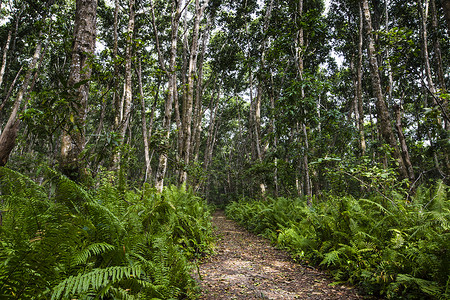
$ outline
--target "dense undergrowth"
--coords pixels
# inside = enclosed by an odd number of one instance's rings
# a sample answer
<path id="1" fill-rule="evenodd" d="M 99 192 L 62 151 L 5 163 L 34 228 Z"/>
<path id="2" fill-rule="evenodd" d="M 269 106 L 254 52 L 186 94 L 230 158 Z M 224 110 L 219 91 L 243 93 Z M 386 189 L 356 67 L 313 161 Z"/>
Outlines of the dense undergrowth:
<path id="1" fill-rule="evenodd" d="M 326 201 L 315 203 L 309 208 L 304 201 L 281 198 L 263 201 L 243 200 L 231 203 L 226 210 L 227 215 L 252 231 L 264 235 L 280 246 L 288 249 L 296 259 L 329 269 L 337 282 L 344 281 L 361 286 L 367 293 L 392 299 L 450 299 L 450 216 L 449 187 L 441 182 L 430 188 L 420 188 L 410 202 L 395 194 L 391 198 L 381 197 L 372 197 L 368 199 L 356 199 L 352 197 L 328 197 Z"/>
<path id="2" fill-rule="evenodd" d="M 173 187 L 167 188 L 160 194 L 146 184 L 139 190 L 122 192 L 113 183 L 113 177 L 104 176 L 97 184 L 96 188 L 87 189 L 51 170 L 46 170 L 40 184 L 21 174 L 6 168 L 0 168 L 1 197 L 0 258 L 0 299 L 174 299 L 195 298 L 198 293 L 195 281 L 191 277 L 192 259 L 209 251 L 212 242 L 210 213 L 205 202 L 194 195 L 192 191 Z"/>

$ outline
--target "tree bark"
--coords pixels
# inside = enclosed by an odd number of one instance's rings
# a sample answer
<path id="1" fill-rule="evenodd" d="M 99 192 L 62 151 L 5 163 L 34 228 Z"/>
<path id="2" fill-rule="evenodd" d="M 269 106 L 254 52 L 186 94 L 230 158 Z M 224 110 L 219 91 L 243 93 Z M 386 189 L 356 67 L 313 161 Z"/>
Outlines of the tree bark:
<path id="1" fill-rule="evenodd" d="M 363 48 L 363 16 L 362 9 L 360 3 L 358 4 L 359 12 L 358 41 L 358 51 L 356 61 L 356 65 L 355 67 L 354 58 L 356 56 L 352 56 L 350 66 L 354 73 L 354 85 L 355 89 L 354 102 L 355 121 L 359 134 L 359 145 L 360 153 L 361 157 L 365 155 L 366 151 L 366 147 L 364 125 L 364 112 L 363 108 L 362 85 L 362 78 L 363 74 L 362 70 Z"/>
<path id="2" fill-rule="evenodd" d="M 301 130 L 303 134 L 304 140 L 305 149 L 303 155 L 303 159 L 299 162 L 303 164 L 304 173 L 303 174 L 303 182 L 301 185 L 297 184 L 298 189 L 302 185 L 304 193 L 307 197 L 307 201 L 308 205 L 311 205 L 312 189 L 311 189 L 309 169 L 309 162 L 308 153 L 309 151 L 308 134 L 306 123 L 306 119 L 301 122 Z M 302 27 L 300 27 L 297 34 L 296 41 L 296 51 L 297 59 L 296 57 L 298 72 L 298 77 L 299 81 L 303 82 L 304 62 L 303 55 L 305 46 L 304 31 Z M 298 3 L 297 17 L 301 19 L 303 15 L 303 0 L 299 0 Z M 305 91 L 302 85 L 300 92 L 302 100 L 305 96 Z M 296 131 L 300 132 L 299 127 Z"/>
<path id="3" fill-rule="evenodd" d="M 0 88 L 1 86 L 3 81 L 3 77 L 5 72 L 7 59 L 7 55 L 11 39 L 12 32 L 10 31 L 9 30 L 7 39 L 4 49 L 3 47 L 3 51 L 2 64 L 0 70 Z"/>
<path id="4" fill-rule="evenodd" d="M 173 0 L 172 5 L 172 12 L 171 25 L 172 29 L 171 38 L 171 46 L 169 68 L 168 73 L 169 77 L 168 90 L 168 95 L 165 104 L 165 109 L 163 123 L 164 136 L 165 140 L 164 143 L 168 143 L 170 135 L 170 128 L 173 102 L 177 95 L 177 84 L 176 86 L 177 77 L 175 72 L 177 52 L 178 30 L 180 15 L 180 7 L 183 1 L 177 0 Z M 158 192 L 162 192 L 164 184 L 164 180 L 167 168 L 168 155 L 167 150 L 168 145 L 164 145 L 166 146 L 160 154 L 157 173 L 156 176 L 156 188 Z M 162 60 L 161 55 L 159 60 Z"/>
<path id="5" fill-rule="evenodd" d="M 368 43 L 368 50 L 371 78 L 374 95 L 375 93 L 378 122 L 382 137 L 385 141 L 392 149 L 392 154 L 398 165 L 398 170 L 401 178 L 408 178 L 408 174 L 399 150 L 390 121 L 390 117 L 387 105 L 383 96 L 376 52 L 373 38 L 372 29 L 371 17 L 368 2 L 368 0 L 362 0 L 363 13 L 366 27 L 366 32 Z"/>
<path id="6" fill-rule="evenodd" d="M 204 111 L 202 105 L 202 98 L 204 86 L 203 85 L 203 69 L 204 61 L 206 50 L 207 43 L 209 39 L 211 27 L 211 21 L 209 18 L 206 31 L 203 35 L 202 42 L 202 51 L 199 60 L 198 75 L 196 87 L 195 104 L 194 112 L 193 129 L 193 139 L 191 145 L 191 149 L 193 149 L 195 153 L 191 153 L 191 159 L 195 162 L 199 161 L 198 160 L 200 145 L 200 141 L 202 129 L 201 125 L 202 118 Z"/>
<path id="7" fill-rule="evenodd" d="M 41 54 L 42 44 L 40 40 L 37 45 L 33 56 L 29 64 L 28 68 L 23 84 L 16 97 L 13 108 L 10 115 L 8 120 L 0 136 L 0 166 L 5 166 L 9 158 L 10 154 L 14 147 L 17 134 L 19 126 L 21 122 L 18 116 L 19 112 L 21 109 L 21 105 L 24 98 L 27 93 L 32 73 L 37 64 L 38 61 Z M 38 38 L 41 39 L 41 33 Z"/>
<path id="8" fill-rule="evenodd" d="M 123 153 L 122 147 L 125 142 L 126 133 L 129 127 L 132 101 L 133 96 L 132 91 L 132 59 L 133 41 L 133 37 L 135 22 L 135 12 L 134 10 L 135 0 L 129 0 L 129 17 L 127 30 L 125 58 L 125 68 L 123 92 L 122 100 L 118 102 L 116 100 L 116 117 L 115 115 L 116 128 L 118 131 L 120 144 L 114 155 L 113 162 L 113 169 L 118 170 L 120 167 L 121 157 Z"/>
<path id="9" fill-rule="evenodd" d="M 212 159 L 214 139 L 214 137 L 216 130 L 216 124 L 218 109 L 220 101 L 220 84 L 217 90 L 217 99 L 218 100 L 214 101 L 214 94 L 212 97 L 209 110 L 210 110 L 210 122 L 208 130 L 208 134 L 207 139 L 205 151 L 203 168 L 205 172 L 207 171 L 210 163 Z"/>
<path id="10" fill-rule="evenodd" d="M 96 37 L 96 20 L 97 0 L 76 0 L 76 6 L 74 32 L 74 38 L 72 52 L 72 58 L 68 82 L 68 86 L 75 88 L 73 100 L 76 103 L 77 111 L 73 112 L 73 126 L 66 126 L 61 139 L 61 151 L 60 168 L 63 174 L 75 180 L 80 180 L 85 174 L 85 167 L 80 156 L 85 147 L 85 125 L 88 105 L 89 87 L 89 80 L 91 76 L 91 66 L 89 60 L 94 54 Z"/>
<path id="11" fill-rule="evenodd" d="M 204 10 L 208 4 L 208 0 L 205 1 L 202 7 L 199 0 L 195 0 L 195 18 L 193 28 L 192 41 L 190 53 L 189 62 L 187 81 L 187 94 L 185 98 L 185 102 L 183 108 L 183 141 L 181 157 L 185 166 L 189 165 L 190 161 L 191 149 L 192 123 L 193 105 L 195 85 L 195 77 L 197 66 L 197 59 L 199 47 L 198 41 L 199 37 L 200 22 L 202 19 Z M 179 183 L 183 184 L 187 182 L 187 173 L 185 167 L 180 174 Z"/>
<path id="12" fill-rule="evenodd" d="M 363 108 L 362 85 L 362 78 L 363 74 L 362 70 L 363 66 L 363 31 L 364 27 L 363 22 L 363 17 L 362 8 L 359 4 L 359 22 L 358 37 L 359 35 L 358 44 L 358 53 L 357 76 L 357 87 L 356 92 L 357 100 L 357 104 L 359 131 L 360 141 L 361 155 L 364 156 L 366 151 L 366 147 L 364 125 L 364 112 Z"/>
<path id="13" fill-rule="evenodd" d="M 435 95 L 436 93 L 436 89 L 432 78 L 431 67 L 429 57 L 428 44 L 428 40 L 427 21 L 429 9 L 429 0 L 425 0 L 425 11 L 422 5 L 422 0 L 419 0 L 419 10 L 421 17 L 422 25 L 421 23 L 422 47 L 422 55 L 426 76 L 428 87 L 432 94 Z"/>
<path id="14" fill-rule="evenodd" d="M 113 91 L 113 101 L 115 114 L 114 119 L 114 130 L 117 131 L 119 130 L 121 120 L 120 119 L 120 109 L 122 106 L 121 99 L 119 95 L 118 89 L 119 79 L 118 80 L 119 74 L 118 51 L 118 24 L 119 4 L 119 0 L 115 0 L 114 20 L 113 41 L 113 54 L 114 68 Z M 115 166 L 113 162 L 113 164 L 113 169 Z"/>
<path id="15" fill-rule="evenodd" d="M 19 77 L 23 69 L 23 66 L 22 66 L 17 73 L 12 83 L 11 84 L 9 89 L 7 93 L 0 106 L 0 110 L 1 112 L 8 101 L 12 93 L 17 80 Z"/>
<path id="16" fill-rule="evenodd" d="M 146 108 L 143 89 L 142 78 L 142 70 L 141 61 L 139 58 L 138 65 L 138 69 L 136 70 L 139 88 L 139 95 L 141 106 L 141 120 L 143 140 L 144 147 L 144 151 L 145 165 L 146 165 L 144 177 L 144 182 L 147 182 L 152 172 L 151 166 L 149 146 L 149 140 L 147 128 L 146 112 Z"/>
<path id="17" fill-rule="evenodd" d="M 408 174 L 408 175 L 410 182 L 414 182 L 415 178 L 415 176 L 412 164 L 410 158 L 408 148 L 407 146 L 405 137 L 403 133 L 402 122 L 402 115 L 401 106 L 399 105 L 395 105 L 394 110 L 395 108 L 396 118 L 396 124 L 397 132 L 401 147 L 403 157 Z"/>

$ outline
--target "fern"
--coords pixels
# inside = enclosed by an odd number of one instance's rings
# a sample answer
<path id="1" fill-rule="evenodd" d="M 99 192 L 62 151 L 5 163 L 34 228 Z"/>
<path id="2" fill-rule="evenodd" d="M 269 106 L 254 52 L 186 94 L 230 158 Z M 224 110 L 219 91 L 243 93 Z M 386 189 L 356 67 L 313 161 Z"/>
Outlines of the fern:
<path id="1" fill-rule="evenodd" d="M 76 295 L 82 295 L 91 291 L 98 291 L 99 289 L 107 287 L 111 283 L 115 283 L 122 280 L 134 277 L 137 277 L 141 275 L 141 269 L 139 265 L 132 267 L 128 267 L 117 266 L 101 269 L 95 269 L 89 272 L 76 275 L 77 276 L 71 276 L 60 283 L 54 288 L 51 299 L 61 299 L 68 298 L 69 296 L 73 297 Z M 102 293 L 105 294 L 107 290 L 103 290 Z"/>
<path id="2" fill-rule="evenodd" d="M 330 269 L 337 280 L 348 280 L 353 283 L 358 283 L 365 287 L 368 293 L 377 294 L 386 294 L 390 297 L 406 295 L 411 298 L 429 297 L 444 298 L 448 295 L 450 260 L 450 203 L 448 199 L 448 187 L 439 181 L 435 186 L 427 188 L 420 187 L 410 203 L 404 200 L 401 193 L 393 193 L 390 202 L 378 196 L 363 199 L 329 196 L 326 201 L 318 202 L 312 207 L 292 199 L 290 203 L 283 199 L 269 199 L 263 202 L 259 201 L 242 200 L 231 203 L 226 209 L 227 215 L 239 222 L 244 226 L 259 233 L 266 233 L 281 246 L 288 249 L 295 257 Z"/>
<path id="3" fill-rule="evenodd" d="M 1 208 L 3 212 L 3 224 L 0 228 L 0 299 L 65 299 L 70 296 L 83 298 L 146 299 L 158 298 L 162 299 L 193 298 L 196 294 L 196 282 L 190 277 L 191 267 L 186 256 L 199 255 L 210 248 L 212 241 L 210 215 L 206 203 L 191 192 L 173 187 L 160 194 L 145 186 L 143 191 L 124 191 L 117 193 L 118 189 L 107 180 L 101 182 L 96 191 L 89 190 L 48 168 L 44 175 L 48 177 L 39 185 L 29 178 L 6 168 L 0 168 L 1 192 Z"/>
<path id="4" fill-rule="evenodd" d="M 340 251 L 338 250 L 334 250 L 325 254 L 324 253 L 324 258 L 320 264 L 321 265 L 327 265 L 328 267 L 331 265 L 337 265 L 338 262 L 340 258 L 339 255 L 340 255 Z"/>
<path id="5" fill-rule="evenodd" d="M 78 265 L 87 263 L 88 259 L 94 256 L 96 256 L 104 253 L 110 251 L 115 250 L 115 247 L 107 243 L 95 243 L 88 245 L 86 248 L 79 252 L 73 257 L 72 262 L 72 266 L 76 266 Z"/>
<path id="6" fill-rule="evenodd" d="M 393 285 L 395 286 L 402 285 L 405 287 L 415 286 L 419 289 L 426 294 L 431 296 L 438 297 L 442 294 L 442 288 L 437 285 L 436 282 L 431 281 L 422 279 L 420 278 L 416 278 L 407 274 L 398 274 L 396 280 L 396 284 Z"/>

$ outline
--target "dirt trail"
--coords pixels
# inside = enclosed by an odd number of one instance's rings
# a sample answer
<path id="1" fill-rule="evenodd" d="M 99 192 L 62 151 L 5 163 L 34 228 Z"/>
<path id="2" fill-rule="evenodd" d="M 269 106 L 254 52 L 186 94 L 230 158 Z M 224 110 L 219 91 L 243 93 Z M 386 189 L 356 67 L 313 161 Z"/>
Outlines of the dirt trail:
<path id="1" fill-rule="evenodd" d="M 205 261 L 199 266 L 200 279 L 198 272 L 195 276 L 204 290 L 200 299 L 291 299 L 364 299 L 353 289 L 342 285 L 328 286 L 333 280 L 321 272 L 294 263 L 287 253 L 276 249 L 266 240 L 251 233 L 240 227 L 234 222 L 227 219 L 223 212 L 219 211 L 214 214 L 213 221 L 218 239 L 216 254 Z"/>

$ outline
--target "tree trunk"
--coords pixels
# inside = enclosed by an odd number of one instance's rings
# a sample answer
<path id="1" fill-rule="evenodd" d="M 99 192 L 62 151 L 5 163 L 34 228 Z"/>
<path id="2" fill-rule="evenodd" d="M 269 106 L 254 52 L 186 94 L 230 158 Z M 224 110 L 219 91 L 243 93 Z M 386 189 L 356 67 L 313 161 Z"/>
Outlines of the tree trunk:
<path id="1" fill-rule="evenodd" d="M 205 151 L 203 168 L 205 172 L 207 171 L 210 163 L 212 159 L 214 136 L 216 124 L 217 114 L 220 101 L 220 84 L 217 90 L 217 99 L 218 100 L 214 101 L 214 94 L 212 97 L 210 105 L 210 122 L 209 126 L 207 139 Z"/>
<path id="2" fill-rule="evenodd" d="M 364 112 L 363 108 L 362 85 L 362 78 L 363 74 L 362 70 L 363 56 L 363 15 L 361 5 L 358 5 L 359 9 L 359 15 L 358 38 L 358 51 L 355 76 L 354 84 L 355 86 L 355 97 L 354 101 L 356 122 L 356 126 L 358 130 L 359 134 L 359 147 L 361 152 L 361 156 L 364 156 L 366 152 L 366 146 L 364 124 Z"/>
<path id="3" fill-rule="evenodd" d="M 71 178 L 79 181 L 85 174 L 85 167 L 80 156 L 85 147 L 85 126 L 87 111 L 87 107 L 89 92 L 89 82 L 83 82 L 89 80 L 91 75 L 91 66 L 89 60 L 92 55 L 94 55 L 96 35 L 96 18 L 97 0 L 76 0 L 76 6 L 74 32 L 74 39 L 72 51 L 72 58 L 68 82 L 68 86 L 75 88 L 73 101 L 76 103 L 77 111 L 73 112 L 74 126 L 67 126 L 62 135 L 61 142 L 61 157 L 60 166 L 62 173 Z M 74 86 L 81 85 L 78 87 Z"/>
<path id="4" fill-rule="evenodd" d="M 357 87 L 356 92 L 357 100 L 357 104 L 359 131 L 360 141 L 361 155 L 364 156 L 366 151 L 366 147 L 364 125 L 364 112 L 363 108 L 362 85 L 362 78 L 363 74 L 362 70 L 363 66 L 363 28 L 363 17 L 362 8 L 359 4 L 359 26 L 358 53 L 357 76 Z"/>
<path id="5" fill-rule="evenodd" d="M 198 39 L 199 35 L 200 21 L 202 20 L 203 12 L 208 4 L 208 0 L 204 2 L 203 6 L 200 6 L 199 0 L 195 0 L 195 18 L 193 28 L 192 41 L 190 53 L 187 83 L 187 94 L 185 98 L 185 102 L 183 108 L 183 142 L 181 156 L 184 165 L 188 166 L 190 162 L 191 148 L 192 124 L 193 104 L 195 84 L 195 77 L 197 66 L 197 59 L 199 47 Z M 182 184 L 187 182 L 187 173 L 185 167 L 180 174 L 179 183 Z"/>
<path id="6" fill-rule="evenodd" d="M 119 95 L 118 89 L 119 79 L 119 73 L 118 50 L 118 24 L 119 4 L 119 0 L 115 0 L 114 21 L 113 44 L 113 54 L 114 68 L 113 91 L 113 101 L 115 113 L 114 120 L 114 130 L 117 131 L 119 130 L 120 122 L 120 109 L 122 106 L 121 99 Z M 113 162 L 113 169 L 115 166 Z"/>
<path id="7" fill-rule="evenodd" d="M 132 65 L 133 37 L 135 22 L 135 14 L 134 10 L 135 0 L 129 0 L 129 19 L 127 31 L 126 42 L 125 65 L 124 86 L 122 100 L 118 103 L 120 107 L 116 107 L 116 116 L 117 128 L 119 135 L 120 144 L 114 156 L 113 167 L 115 169 L 119 169 L 123 149 L 121 148 L 125 142 L 126 133 L 130 123 L 132 99 Z"/>
<path id="8" fill-rule="evenodd" d="M 421 26 L 422 44 L 422 57 L 424 65 L 425 73 L 429 92 L 432 94 L 432 98 L 433 106 L 437 106 L 439 105 L 435 97 L 437 94 L 437 90 L 432 77 L 431 66 L 429 57 L 428 44 L 428 38 L 427 23 L 429 8 L 429 0 L 425 0 L 425 10 L 422 4 L 422 0 L 418 1 L 419 12 L 422 20 Z M 434 151 L 434 158 L 436 169 L 442 174 L 443 174 L 441 166 L 435 150 Z M 438 47 L 437 52 L 435 51 L 435 55 L 438 56 L 439 61 L 439 51 L 440 47 Z M 430 143 L 434 143 L 431 139 L 432 135 L 429 131 L 428 135 L 430 138 Z M 442 119 L 438 117 L 438 123 L 442 125 Z M 445 160 L 449 161 L 448 160 L 448 154 L 444 153 Z M 444 123 L 443 127 L 446 128 L 446 123 Z"/>
<path id="9" fill-rule="evenodd" d="M 168 95 L 165 104 L 165 109 L 163 123 L 163 130 L 165 131 L 164 138 L 167 140 L 164 142 L 168 143 L 170 135 L 170 129 L 172 109 L 174 98 L 177 97 L 177 84 L 176 86 L 177 77 L 175 72 L 177 52 L 178 30 L 180 15 L 180 7 L 182 2 L 178 0 L 174 0 L 172 3 L 172 14 L 171 25 L 172 29 L 171 40 L 171 49 L 169 67 L 169 72 Z M 168 155 L 167 150 L 168 144 L 160 154 L 158 168 L 156 176 L 156 188 L 158 192 L 162 192 L 164 184 L 164 180 L 167 168 Z M 160 60 L 163 58 L 159 54 Z"/>
<path id="10" fill-rule="evenodd" d="M 120 137 L 123 143 L 127 131 L 130 123 L 130 117 L 132 101 L 132 61 L 133 57 L 132 53 L 133 47 L 133 37 L 135 22 L 135 14 L 134 10 L 135 0 L 129 0 L 129 19 L 127 33 L 127 42 L 125 60 L 125 80 L 124 84 L 123 105 L 121 108 L 120 118 L 121 122 L 120 131 Z"/>
<path id="11" fill-rule="evenodd" d="M 21 106 L 23 100 L 27 92 L 31 77 L 31 75 L 36 65 L 41 54 L 42 44 L 40 40 L 37 45 L 32 59 L 29 64 L 28 68 L 23 84 L 16 97 L 13 108 L 10 115 L 8 120 L 0 136 L 0 166 L 5 166 L 9 158 L 10 154 L 14 147 L 17 134 L 19 126 L 21 122 L 18 116 Z M 41 33 L 38 38 L 41 39 Z"/>
<path id="12" fill-rule="evenodd" d="M 410 158 L 408 148 L 407 146 L 405 137 L 403 133 L 402 122 L 401 124 L 402 117 L 401 106 L 399 105 L 395 105 L 394 110 L 395 108 L 396 116 L 396 124 L 397 132 L 401 147 L 403 158 L 408 174 L 410 182 L 414 182 L 415 178 L 415 176 L 412 164 Z"/>
<path id="13" fill-rule="evenodd" d="M 434 35 L 434 47 L 437 70 L 438 80 L 441 89 L 446 90 L 443 67 L 442 58 L 442 54 L 441 47 L 439 39 L 439 30 L 437 12 L 436 7 L 435 0 L 431 0 L 431 6 L 432 24 L 432 28 L 435 34 Z"/>
<path id="14" fill-rule="evenodd" d="M 139 94 L 141 105 L 141 120 L 142 130 L 144 149 L 144 153 L 145 163 L 146 167 L 144 177 L 144 182 L 147 182 L 151 175 L 152 170 L 151 167 L 150 155 L 149 146 L 149 140 L 147 128 L 146 112 L 146 108 L 143 89 L 142 78 L 142 70 L 141 61 L 139 58 L 138 65 L 138 69 L 136 70 L 139 88 Z"/>
<path id="15" fill-rule="evenodd" d="M 368 50 L 371 78 L 373 91 L 375 95 L 378 121 L 381 134 L 386 143 L 391 147 L 393 152 L 392 154 L 394 158 L 398 163 L 398 170 L 401 178 L 409 178 L 396 141 L 390 120 L 390 116 L 382 91 L 381 82 L 379 73 L 378 62 L 377 60 L 375 46 L 372 34 L 372 28 L 370 12 L 368 2 L 368 0 L 362 0 L 363 13 L 366 27 L 366 32 L 368 43 Z"/>
<path id="16" fill-rule="evenodd" d="M 196 163 L 198 160 L 200 145 L 200 141 L 202 129 L 201 124 L 203 114 L 202 99 L 204 86 L 203 85 L 203 69 L 204 61 L 207 45 L 209 39 L 211 28 L 211 24 L 212 22 L 210 18 L 208 18 L 207 23 L 207 27 L 203 35 L 202 40 L 202 51 L 199 60 L 198 75 L 196 87 L 195 104 L 194 112 L 193 131 L 193 139 L 191 145 L 191 149 L 194 149 L 194 154 L 191 153 L 191 157 Z"/>
<path id="17" fill-rule="evenodd" d="M 303 185 L 302 183 L 304 193 L 307 197 L 307 201 L 308 205 L 311 205 L 312 189 L 311 191 L 310 181 L 308 152 L 309 150 L 308 135 L 306 123 L 306 118 L 301 124 L 301 128 L 304 138 L 305 148 L 301 162 L 303 165 L 304 174 L 303 175 Z M 301 83 L 303 81 L 304 63 L 303 56 L 305 45 L 304 35 L 304 31 L 302 27 L 299 28 L 296 39 L 296 48 L 298 74 L 298 78 Z M 303 0 L 299 0 L 298 3 L 297 17 L 301 19 L 303 15 Z M 304 89 L 302 85 L 300 92 L 302 100 L 305 96 Z M 305 113 L 305 119 L 306 117 L 306 111 Z M 301 186 L 297 184 L 298 187 Z M 296 130 L 300 131 L 299 129 Z"/>
<path id="18" fill-rule="evenodd" d="M 7 59 L 7 55 L 11 39 L 12 32 L 10 31 L 9 30 L 7 40 L 4 48 L 3 49 L 3 54 L 1 67 L 0 72 L 0 88 L 1 86 L 3 81 L 3 77 L 5 72 Z"/>
<path id="19" fill-rule="evenodd" d="M 429 9 L 429 0 L 425 0 L 425 11 L 422 5 L 422 0 L 419 0 L 418 6 L 422 21 L 421 27 L 422 39 L 422 54 L 428 87 L 432 94 L 435 95 L 436 93 L 436 89 L 432 77 L 430 62 L 429 58 L 428 43 L 427 21 Z"/>
<path id="20" fill-rule="evenodd" d="M 0 106 L 0 110 L 1 112 L 8 101 L 12 93 L 17 80 L 19 77 L 23 69 L 23 66 L 22 66 L 17 73 L 12 83 L 11 84 L 9 89 L 7 93 Z"/>

